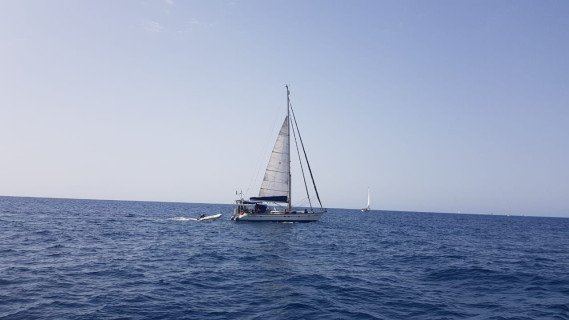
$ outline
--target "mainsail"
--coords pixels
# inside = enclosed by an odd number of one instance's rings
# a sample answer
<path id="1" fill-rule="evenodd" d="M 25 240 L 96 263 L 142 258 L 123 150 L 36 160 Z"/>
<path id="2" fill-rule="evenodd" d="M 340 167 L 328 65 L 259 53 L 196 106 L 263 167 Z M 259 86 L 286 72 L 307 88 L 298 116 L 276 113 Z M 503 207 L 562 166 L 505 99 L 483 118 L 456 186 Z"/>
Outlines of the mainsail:
<path id="1" fill-rule="evenodd" d="M 269 162 L 260 188 L 259 197 L 252 197 L 251 200 L 260 200 L 280 202 L 287 202 L 289 198 L 290 168 L 290 146 L 289 123 L 289 117 L 287 116 L 284 121 L 271 154 Z"/>

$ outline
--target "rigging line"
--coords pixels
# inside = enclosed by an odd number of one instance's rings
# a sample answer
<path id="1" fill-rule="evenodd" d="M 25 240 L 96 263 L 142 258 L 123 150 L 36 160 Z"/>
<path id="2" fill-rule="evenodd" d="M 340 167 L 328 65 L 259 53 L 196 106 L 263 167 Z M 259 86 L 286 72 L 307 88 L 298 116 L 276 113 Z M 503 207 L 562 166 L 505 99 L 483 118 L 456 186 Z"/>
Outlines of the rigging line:
<path id="1" fill-rule="evenodd" d="M 305 187 L 306 192 L 310 206 L 310 207 L 313 212 L 313 209 L 310 198 L 308 187 L 307 185 L 303 167 L 303 162 L 302 164 L 301 155 L 298 146 L 298 144 L 294 127 L 295 127 L 293 124 L 292 129 L 293 135 L 299 161 L 303 179 Z M 296 131 L 298 131 L 298 127 L 296 125 Z M 299 135 L 300 137 L 300 132 Z"/>
<path id="2" fill-rule="evenodd" d="M 290 109 L 292 112 L 293 117 L 296 128 L 298 132 L 299 137 L 304 154 L 307 164 L 311 178 L 313 183 L 314 189 L 316 193 L 317 198 L 320 204 L 321 209 L 323 209 L 322 205 L 317 189 L 311 168 L 308 159 L 303 143 L 299 129 L 297 124 L 296 119 L 293 108 L 292 109 L 292 104 L 289 104 Z"/>

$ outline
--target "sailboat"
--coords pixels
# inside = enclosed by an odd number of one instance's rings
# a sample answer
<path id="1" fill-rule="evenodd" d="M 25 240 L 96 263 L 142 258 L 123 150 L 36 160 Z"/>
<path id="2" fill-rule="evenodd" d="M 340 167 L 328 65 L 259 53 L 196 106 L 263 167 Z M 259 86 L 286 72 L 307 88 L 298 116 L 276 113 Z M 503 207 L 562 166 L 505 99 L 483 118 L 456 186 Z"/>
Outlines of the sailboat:
<path id="1" fill-rule="evenodd" d="M 289 222 L 311 222 L 319 220 L 327 210 L 323 208 L 321 203 L 307 156 L 290 101 L 290 92 L 287 84 L 287 109 L 286 116 L 280 130 L 269 160 L 261 186 L 258 197 L 251 197 L 247 200 L 243 198 L 243 192 L 240 193 L 240 198 L 235 201 L 234 213 L 231 219 L 235 221 L 266 221 Z M 291 200 L 291 170 L 290 151 L 291 133 L 292 131 L 301 170 L 310 207 L 299 210 L 292 209 Z M 313 208 L 305 175 L 303 163 L 299 147 L 302 149 L 306 164 L 320 208 Z"/>
<path id="2" fill-rule="evenodd" d="M 370 207 L 370 196 L 369 187 L 368 189 L 367 205 L 366 207 L 361 209 L 362 212 L 366 212 L 371 210 Z"/>

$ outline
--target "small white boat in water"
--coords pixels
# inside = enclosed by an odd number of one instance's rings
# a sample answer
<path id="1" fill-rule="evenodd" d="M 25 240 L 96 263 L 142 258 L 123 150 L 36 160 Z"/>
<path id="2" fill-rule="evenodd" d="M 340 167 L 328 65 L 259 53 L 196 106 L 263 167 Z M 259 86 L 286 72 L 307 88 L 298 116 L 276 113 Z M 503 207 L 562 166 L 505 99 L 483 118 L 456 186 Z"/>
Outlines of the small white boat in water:
<path id="1" fill-rule="evenodd" d="M 265 221 L 288 222 L 308 222 L 317 221 L 327 211 L 322 206 L 302 141 L 294 113 L 290 101 L 290 92 L 287 85 L 287 113 L 274 146 L 261 186 L 258 197 L 252 197 L 248 200 L 243 199 L 243 193 L 236 203 L 233 215 L 231 219 L 235 221 Z M 297 149 L 301 170 L 304 180 L 310 208 L 295 210 L 291 207 L 291 175 L 290 152 L 291 132 L 292 130 Z M 300 147 L 303 152 L 306 166 L 311 178 L 316 196 L 321 208 L 313 208 L 305 178 L 303 164 L 301 160 Z"/>
<path id="2" fill-rule="evenodd" d="M 221 214 L 210 215 L 208 216 L 202 214 L 199 218 L 195 219 L 198 221 L 208 221 L 217 219 L 221 217 L 223 215 Z"/>

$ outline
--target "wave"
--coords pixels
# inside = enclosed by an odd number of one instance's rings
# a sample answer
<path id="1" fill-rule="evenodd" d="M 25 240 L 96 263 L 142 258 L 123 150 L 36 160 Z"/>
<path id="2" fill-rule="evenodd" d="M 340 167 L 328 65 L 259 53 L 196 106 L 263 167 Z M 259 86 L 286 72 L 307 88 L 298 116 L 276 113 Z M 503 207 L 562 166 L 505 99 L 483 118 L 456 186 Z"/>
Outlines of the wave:
<path id="1" fill-rule="evenodd" d="M 182 217 L 176 217 L 172 218 L 169 218 L 165 220 L 172 221 L 197 221 L 197 219 L 196 218 Z"/>

